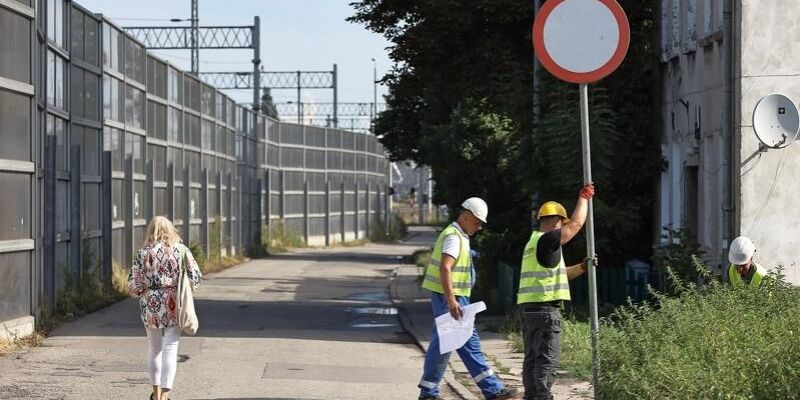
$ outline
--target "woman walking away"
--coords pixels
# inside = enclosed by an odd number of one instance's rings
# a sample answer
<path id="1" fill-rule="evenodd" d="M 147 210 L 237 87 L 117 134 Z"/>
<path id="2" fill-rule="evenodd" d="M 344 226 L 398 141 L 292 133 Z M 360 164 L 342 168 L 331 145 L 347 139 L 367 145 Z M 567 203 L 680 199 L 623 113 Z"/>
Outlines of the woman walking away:
<path id="1" fill-rule="evenodd" d="M 198 266 L 189 249 L 183 244 L 175 228 L 169 219 L 161 216 L 154 218 L 148 226 L 144 245 L 138 252 L 128 280 L 129 290 L 132 296 L 140 298 L 141 319 L 145 327 L 149 343 L 149 375 L 153 390 L 149 400 L 166 400 L 173 385 L 177 364 L 177 350 L 181 333 L 177 319 L 177 286 L 183 269 L 195 289 L 199 286 L 202 277 Z"/>

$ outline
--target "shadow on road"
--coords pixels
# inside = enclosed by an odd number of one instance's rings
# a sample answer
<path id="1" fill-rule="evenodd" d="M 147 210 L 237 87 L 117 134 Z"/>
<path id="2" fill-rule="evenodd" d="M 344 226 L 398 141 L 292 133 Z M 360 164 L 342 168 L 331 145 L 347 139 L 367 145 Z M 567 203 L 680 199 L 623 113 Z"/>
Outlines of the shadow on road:
<path id="1" fill-rule="evenodd" d="M 378 268 L 373 276 L 336 276 L 337 267 L 330 267 L 330 277 L 265 278 L 254 276 L 213 276 L 197 293 L 211 298 L 195 297 L 195 307 L 200 323 L 200 329 L 195 337 L 206 338 L 278 338 L 354 342 L 374 342 L 377 332 L 388 343 L 412 344 L 411 338 L 405 334 L 397 319 L 397 310 L 391 303 L 388 291 L 389 278 L 392 268 Z M 145 336 L 139 316 L 138 299 L 128 299 L 77 321 L 65 325 L 53 332 L 51 338 L 68 337 L 130 337 Z M 273 297 L 281 300 L 249 299 Z"/>

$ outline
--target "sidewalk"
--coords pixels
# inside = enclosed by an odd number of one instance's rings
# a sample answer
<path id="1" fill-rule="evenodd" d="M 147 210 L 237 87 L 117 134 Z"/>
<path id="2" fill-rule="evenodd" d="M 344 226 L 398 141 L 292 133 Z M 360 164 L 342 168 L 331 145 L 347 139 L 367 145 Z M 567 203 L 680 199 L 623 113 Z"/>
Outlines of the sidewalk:
<path id="1" fill-rule="evenodd" d="M 402 265 L 397 268 L 397 272 L 390 289 L 392 298 L 399 310 L 399 314 L 404 327 L 414 338 L 421 348 L 426 349 L 428 344 L 432 326 L 431 310 L 429 300 L 429 291 L 421 289 L 417 280 L 418 274 L 416 265 Z M 478 325 L 482 348 L 490 365 L 507 386 L 516 387 L 523 393 L 521 377 L 523 357 L 523 353 L 514 353 L 504 335 L 486 329 L 497 325 L 496 318 L 479 318 Z M 478 400 L 482 397 L 463 364 L 457 356 L 453 356 L 444 383 L 462 400 Z M 559 376 L 552 388 L 555 400 L 579 400 L 592 398 L 592 390 L 589 383 L 562 376 Z M 417 232 L 413 239 L 422 249 L 431 247 L 436 238 L 435 230 Z"/>

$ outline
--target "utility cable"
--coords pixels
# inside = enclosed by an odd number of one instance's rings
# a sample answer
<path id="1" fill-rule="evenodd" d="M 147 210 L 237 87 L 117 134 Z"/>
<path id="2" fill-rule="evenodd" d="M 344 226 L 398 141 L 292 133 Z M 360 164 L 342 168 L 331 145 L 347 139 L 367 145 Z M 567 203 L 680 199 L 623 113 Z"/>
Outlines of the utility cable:
<path id="1" fill-rule="evenodd" d="M 751 235 L 756 231 L 753 230 L 757 227 L 762 215 L 772 196 L 777 183 L 782 171 L 786 164 L 785 162 L 788 151 L 784 150 L 778 163 L 773 181 L 767 195 L 767 197 L 764 201 L 753 222 L 750 227 L 749 231 Z"/>

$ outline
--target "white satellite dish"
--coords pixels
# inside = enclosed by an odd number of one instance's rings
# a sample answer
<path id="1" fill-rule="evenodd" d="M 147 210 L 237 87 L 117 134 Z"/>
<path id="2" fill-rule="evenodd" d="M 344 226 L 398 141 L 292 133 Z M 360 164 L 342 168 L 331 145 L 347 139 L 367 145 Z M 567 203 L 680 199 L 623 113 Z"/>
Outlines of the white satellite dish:
<path id="1" fill-rule="evenodd" d="M 800 112 L 792 100 L 785 96 L 780 94 L 771 94 L 759 100 L 755 108 L 753 115 L 753 126 L 759 140 L 766 146 L 772 148 L 783 148 L 791 144 L 797 137 L 800 130 Z"/>

